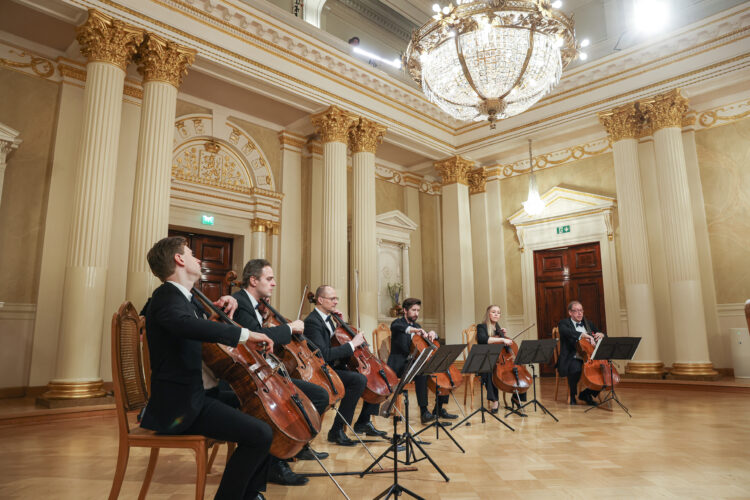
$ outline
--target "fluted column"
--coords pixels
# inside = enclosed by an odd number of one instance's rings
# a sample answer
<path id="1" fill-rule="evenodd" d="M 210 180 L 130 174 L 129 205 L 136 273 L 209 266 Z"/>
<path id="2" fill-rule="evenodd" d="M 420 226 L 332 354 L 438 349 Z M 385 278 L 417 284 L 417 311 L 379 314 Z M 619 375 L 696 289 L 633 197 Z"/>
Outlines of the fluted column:
<path id="1" fill-rule="evenodd" d="M 290 315 L 292 311 L 297 311 L 304 281 L 302 276 L 303 262 L 303 227 L 310 223 L 304 219 L 306 211 L 303 207 L 302 158 L 302 149 L 305 145 L 305 138 L 282 130 L 279 134 L 282 158 L 281 191 L 284 195 L 281 210 L 281 218 L 280 235 L 275 238 L 279 245 L 279 255 L 273 265 L 278 285 L 273 297 L 278 297 L 280 311 L 285 315 Z M 280 242 L 284 243 L 283 247 Z"/>
<path id="2" fill-rule="evenodd" d="M 646 119 L 653 132 L 656 161 L 656 170 L 664 238 L 671 246 L 666 256 L 675 340 L 675 360 L 671 375 L 695 377 L 718 375 L 709 359 L 708 345 L 695 233 L 681 132 L 683 116 L 687 109 L 687 100 L 679 94 L 679 90 L 673 90 L 641 104 Z"/>
<path id="3" fill-rule="evenodd" d="M 368 335 L 377 327 L 377 311 L 378 307 L 377 296 L 378 288 L 377 269 L 376 225 L 375 174 L 375 152 L 386 131 L 386 127 L 361 117 L 358 122 L 349 132 L 349 142 L 352 153 L 353 181 L 352 234 L 352 259 L 351 266 L 352 272 L 359 271 L 359 312 L 354 306 L 350 308 L 351 312 L 359 314 L 360 329 Z M 351 297 L 356 300 L 354 292 L 355 283 L 353 281 Z"/>
<path id="4" fill-rule="evenodd" d="M 490 255 L 489 261 L 490 281 L 490 302 L 499 306 L 504 313 L 507 309 L 506 270 L 504 251 L 504 241 L 502 228 L 505 221 L 503 217 L 502 206 L 501 185 L 499 176 L 495 173 L 488 172 L 485 185 L 487 208 L 488 244 Z"/>
<path id="5" fill-rule="evenodd" d="M 278 222 L 274 222 L 267 231 L 270 235 L 270 249 L 269 249 L 271 265 L 278 269 L 280 260 L 280 225 Z M 278 309 L 280 302 L 280 297 L 278 293 L 274 293 L 271 298 L 271 305 Z"/>
<path id="6" fill-rule="evenodd" d="M 54 379 L 50 382 L 42 400 L 85 398 L 104 396 L 100 374 L 100 357 L 102 338 L 103 311 L 113 208 L 115 175 L 125 69 L 142 40 L 142 32 L 91 9 L 87 21 L 77 29 L 77 39 L 88 62 L 85 88 L 83 121 L 75 185 L 73 217 L 63 288 L 61 328 Z"/>
<path id="7" fill-rule="evenodd" d="M 323 193 L 323 147 L 321 142 L 317 141 L 312 141 L 309 145 L 310 159 L 309 157 L 310 177 L 310 192 L 311 194 L 309 212 L 309 234 L 310 256 L 308 272 L 308 277 L 310 286 L 313 290 L 317 287 L 323 284 L 321 272 L 322 266 L 322 250 L 323 250 L 321 229 L 323 224 L 322 191 Z"/>
<path id="8" fill-rule="evenodd" d="M 251 254 L 253 259 L 266 259 L 267 237 L 267 232 L 269 228 L 269 221 L 261 219 L 253 219 L 251 222 Z"/>
<path id="9" fill-rule="evenodd" d="M 340 298 L 338 307 L 346 316 L 350 312 L 348 307 L 347 250 L 347 174 L 346 170 L 348 131 L 356 122 L 356 117 L 332 105 L 327 110 L 312 117 L 312 122 L 320 135 L 323 145 L 322 203 L 321 246 L 321 284 L 327 284 L 335 288 Z M 317 193 L 313 193 L 314 203 L 316 198 Z"/>
<path id="10" fill-rule="evenodd" d="M 443 283 L 445 330 L 446 343 L 460 343 L 462 330 L 476 321 L 475 315 L 473 259 L 472 252 L 472 239 L 468 179 L 474 163 L 458 156 L 438 162 L 434 165 L 442 178 L 442 215 Z"/>
<path id="11" fill-rule="evenodd" d="M 194 60 L 196 52 L 152 34 L 147 34 L 137 53 L 138 69 L 143 76 L 143 96 L 137 154 L 134 195 L 131 222 L 126 298 L 139 307 L 144 304 L 159 281 L 150 270 L 146 257 L 148 251 L 154 243 L 168 234 L 170 183 L 173 137 L 177 90 L 185 73 Z"/>
<path id="12" fill-rule="evenodd" d="M 470 172 L 468 177 L 470 200 L 471 228 L 474 283 L 474 294 L 475 308 L 474 317 L 478 320 L 482 318 L 486 308 L 491 302 L 492 288 L 490 267 L 491 257 L 491 252 L 489 244 L 489 235 L 490 231 L 488 213 L 486 186 L 487 174 L 483 167 Z"/>
<path id="13" fill-rule="evenodd" d="M 599 115 L 600 119 L 613 143 L 613 148 L 620 229 L 622 234 L 621 243 L 624 285 L 626 297 L 629 331 L 631 336 L 641 336 L 641 341 L 634 361 L 627 364 L 626 372 L 634 375 L 659 376 L 663 373 L 663 366 L 659 354 L 655 308 L 648 247 L 646 222 L 638 158 L 638 144 L 636 138 L 639 134 L 643 117 L 639 113 L 635 105 L 631 103 Z"/>

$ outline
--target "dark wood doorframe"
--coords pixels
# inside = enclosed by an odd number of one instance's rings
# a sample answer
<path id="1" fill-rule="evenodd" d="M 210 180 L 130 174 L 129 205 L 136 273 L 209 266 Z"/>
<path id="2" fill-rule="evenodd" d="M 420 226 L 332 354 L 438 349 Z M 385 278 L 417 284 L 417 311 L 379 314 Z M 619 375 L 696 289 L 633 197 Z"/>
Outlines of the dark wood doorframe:
<path id="1" fill-rule="evenodd" d="M 201 233 L 170 228 L 168 236 L 183 236 L 188 240 L 188 244 L 197 258 L 201 260 L 201 276 L 196 285 L 206 296 L 213 300 L 229 293 L 229 288 L 224 281 L 227 271 L 232 270 L 233 260 L 233 238 L 207 233 Z"/>
<path id="2" fill-rule="evenodd" d="M 536 314 L 539 339 L 551 338 L 552 329 L 556 326 L 560 319 L 567 317 L 567 304 L 573 300 L 578 300 L 583 304 L 586 317 L 602 330 L 606 332 L 606 317 L 604 303 L 604 293 L 600 243 L 596 242 L 535 251 L 533 257 L 535 278 Z M 542 365 L 541 369 L 542 375 L 550 375 L 554 373 L 552 365 Z"/>

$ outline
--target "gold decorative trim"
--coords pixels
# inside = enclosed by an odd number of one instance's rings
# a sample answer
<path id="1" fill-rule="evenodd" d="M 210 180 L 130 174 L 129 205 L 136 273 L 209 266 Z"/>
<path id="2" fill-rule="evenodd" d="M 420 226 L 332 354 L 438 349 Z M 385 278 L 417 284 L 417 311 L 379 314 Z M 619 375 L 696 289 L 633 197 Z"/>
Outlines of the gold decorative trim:
<path id="1" fill-rule="evenodd" d="M 750 117 L 750 100 L 746 100 L 739 102 L 715 108 L 698 113 L 696 121 L 701 128 L 708 128 L 729 123 Z M 728 113 L 735 113 L 733 114 L 726 114 Z"/>
<path id="2" fill-rule="evenodd" d="M 605 128 L 611 142 L 616 142 L 625 139 L 635 139 L 639 134 L 644 117 L 639 112 L 634 102 L 617 107 L 610 111 L 599 113 L 599 120 Z"/>
<path id="3" fill-rule="evenodd" d="M 639 101 L 639 107 L 653 132 L 666 128 L 682 128 L 683 124 L 683 119 L 688 109 L 688 102 L 686 98 L 682 96 L 679 87 L 662 94 L 657 95 L 652 98 L 647 100 Z"/>
<path id="4" fill-rule="evenodd" d="M 181 85 L 182 79 L 195 60 L 196 50 L 185 47 L 154 34 L 147 33 L 136 54 L 135 61 L 138 65 L 137 70 L 144 78 L 144 83 L 154 81 L 162 81 L 170 84 L 177 88 Z"/>
<path id="5" fill-rule="evenodd" d="M 76 39 L 81 47 L 81 53 L 87 58 L 88 62 L 104 62 L 114 64 L 124 71 L 136 52 L 144 37 L 143 31 L 130 26 L 119 20 L 113 18 L 94 9 L 89 9 L 89 16 L 84 24 L 76 28 Z"/>
<path id="6" fill-rule="evenodd" d="M 399 171 L 376 163 L 375 168 L 375 173 L 376 179 L 395 184 L 416 189 L 420 192 L 431 195 L 439 195 L 441 186 L 440 182 L 432 182 L 416 174 Z"/>
<path id="7" fill-rule="evenodd" d="M 278 134 L 278 139 L 280 144 L 282 148 L 287 146 L 300 149 L 304 148 L 304 147 L 307 142 L 306 138 L 291 133 L 287 131 L 280 131 Z"/>
<path id="8" fill-rule="evenodd" d="M 673 363 L 672 369 L 670 373 L 671 375 L 686 376 L 714 376 L 719 375 L 717 371 L 713 369 L 713 364 L 709 362 L 710 363 Z"/>
<path id="9" fill-rule="evenodd" d="M 625 370 L 627 374 L 638 375 L 658 375 L 664 373 L 664 364 L 660 362 L 655 363 L 633 362 L 628 362 Z"/>
<path id="10" fill-rule="evenodd" d="M 434 167 L 440 175 L 442 180 L 442 186 L 445 186 L 458 183 L 464 185 L 468 185 L 468 176 L 474 166 L 474 162 L 463 158 L 460 156 L 453 156 L 453 157 L 440 161 L 434 163 Z"/>
<path id="11" fill-rule="evenodd" d="M 60 73 L 63 78 L 69 78 L 85 82 L 87 75 L 86 70 L 81 68 L 62 63 L 58 64 L 58 69 Z"/>
<path id="12" fill-rule="evenodd" d="M 140 88 L 128 86 L 126 85 L 123 89 L 123 94 L 141 100 L 143 99 L 143 90 Z"/>
<path id="13" fill-rule="evenodd" d="M 271 224 L 271 234 L 272 236 L 276 236 L 280 235 L 280 224 L 279 222 L 275 222 Z"/>
<path id="14" fill-rule="evenodd" d="M 41 78 L 47 79 L 54 75 L 55 69 L 54 64 L 51 60 L 29 53 L 25 51 L 17 52 L 12 49 L 8 52 L 15 54 L 22 58 L 28 57 L 30 59 L 26 62 L 18 61 L 14 61 L 4 58 L 0 58 L 0 66 L 4 66 L 12 68 L 22 69 L 26 68 L 30 69 L 33 73 Z"/>
<path id="15" fill-rule="evenodd" d="M 470 195 L 472 195 L 486 192 L 487 171 L 481 167 L 480 168 L 473 170 L 468 174 L 469 190 Z"/>
<path id="16" fill-rule="evenodd" d="M 57 382 L 51 381 L 48 385 L 48 390 L 40 397 L 45 400 L 66 399 L 78 399 L 102 397 L 107 394 L 103 387 L 103 380 L 88 382 Z"/>
<path id="17" fill-rule="evenodd" d="M 323 112 L 312 115 L 311 119 L 312 123 L 316 130 L 320 135 L 323 143 L 337 142 L 347 144 L 349 129 L 355 125 L 357 118 L 352 114 L 336 106 L 331 106 Z"/>
<path id="18" fill-rule="evenodd" d="M 274 222 L 269 220 L 259 218 L 255 218 L 250 221 L 251 232 L 259 232 L 264 233 L 269 232 L 273 229 Z"/>
<path id="19" fill-rule="evenodd" d="M 356 125 L 349 130 L 349 144 L 353 153 L 366 152 L 375 153 L 377 149 L 378 144 L 382 143 L 387 127 L 370 120 L 364 118 L 360 118 Z"/>

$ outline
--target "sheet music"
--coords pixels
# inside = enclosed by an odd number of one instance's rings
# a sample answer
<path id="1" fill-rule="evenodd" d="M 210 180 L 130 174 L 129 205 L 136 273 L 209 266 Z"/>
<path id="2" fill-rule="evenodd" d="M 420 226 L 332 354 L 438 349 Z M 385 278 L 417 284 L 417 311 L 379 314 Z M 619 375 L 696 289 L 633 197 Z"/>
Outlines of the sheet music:
<path id="1" fill-rule="evenodd" d="M 590 359 L 597 359 L 596 356 L 597 350 L 598 352 L 599 345 L 601 345 L 602 341 L 604 338 L 605 337 L 601 337 L 601 338 L 598 342 L 597 340 L 596 346 L 593 353 L 592 354 Z"/>

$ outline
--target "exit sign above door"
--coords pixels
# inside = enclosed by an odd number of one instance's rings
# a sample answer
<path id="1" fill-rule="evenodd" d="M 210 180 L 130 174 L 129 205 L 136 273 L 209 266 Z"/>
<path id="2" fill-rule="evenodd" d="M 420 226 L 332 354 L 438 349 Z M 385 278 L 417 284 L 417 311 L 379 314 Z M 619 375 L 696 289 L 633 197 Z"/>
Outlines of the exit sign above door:
<path id="1" fill-rule="evenodd" d="M 568 233 L 570 232 L 570 225 L 563 225 L 565 226 L 560 226 L 556 228 L 556 232 L 557 234 Z"/>

